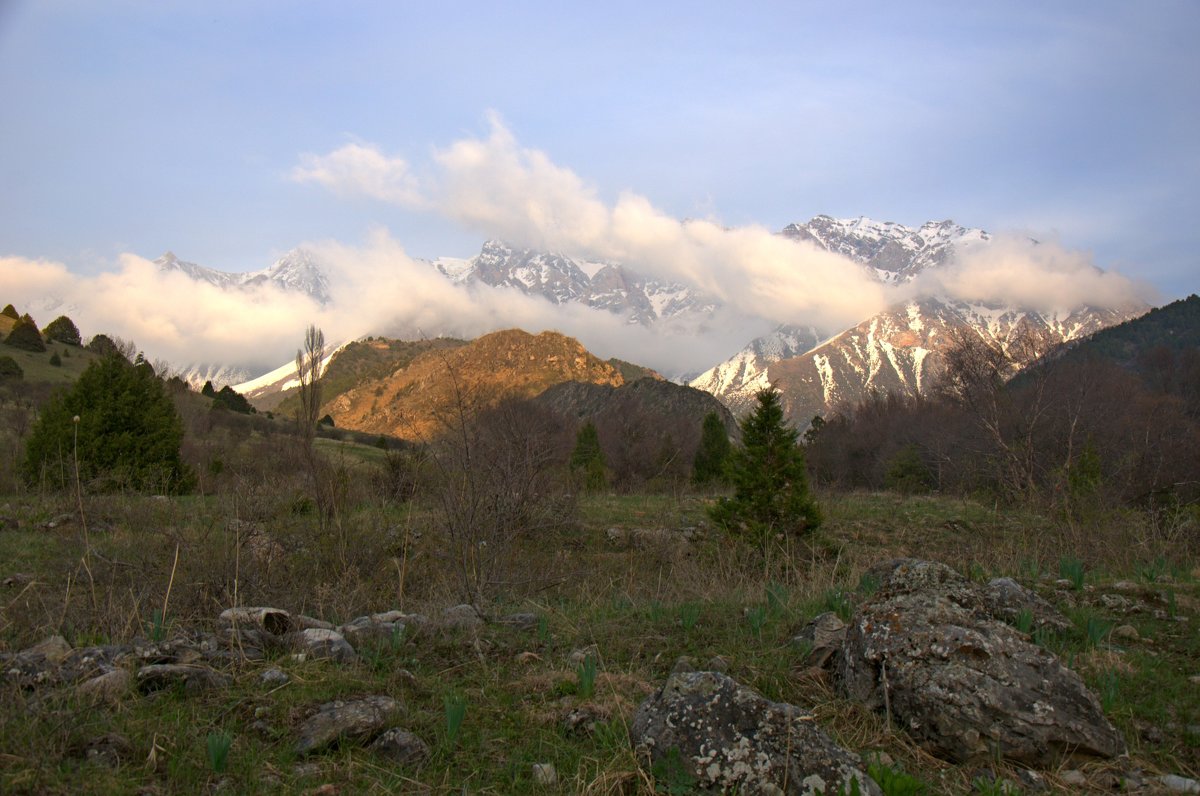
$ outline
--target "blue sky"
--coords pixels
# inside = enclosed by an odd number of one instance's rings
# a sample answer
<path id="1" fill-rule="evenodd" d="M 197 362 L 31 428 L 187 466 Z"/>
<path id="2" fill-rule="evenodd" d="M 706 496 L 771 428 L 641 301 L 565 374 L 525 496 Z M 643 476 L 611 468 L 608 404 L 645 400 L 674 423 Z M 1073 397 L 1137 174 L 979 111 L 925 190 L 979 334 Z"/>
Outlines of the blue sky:
<path id="1" fill-rule="evenodd" d="M 437 206 L 389 201 L 296 178 L 297 165 L 354 143 L 403 161 L 421 184 L 439 179 L 439 155 L 459 141 L 487 139 L 496 116 L 518 144 L 577 176 L 585 192 L 610 205 L 631 191 L 674 218 L 707 218 L 729 226 L 760 224 L 772 230 L 819 213 L 915 223 L 945 218 L 994 231 L 1018 231 L 1092 253 L 1095 262 L 1152 283 L 1166 299 L 1196 291 L 1200 160 L 1200 2 L 919 3 L 525 3 L 0 1 L 0 255 L 53 259 L 82 274 L 104 271 L 125 251 L 152 258 L 169 248 L 185 259 L 230 271 L 259 269 L 304 240 L 363 241 L 380 227 L 415 257 L 470 256 L 495 230 Z"/>

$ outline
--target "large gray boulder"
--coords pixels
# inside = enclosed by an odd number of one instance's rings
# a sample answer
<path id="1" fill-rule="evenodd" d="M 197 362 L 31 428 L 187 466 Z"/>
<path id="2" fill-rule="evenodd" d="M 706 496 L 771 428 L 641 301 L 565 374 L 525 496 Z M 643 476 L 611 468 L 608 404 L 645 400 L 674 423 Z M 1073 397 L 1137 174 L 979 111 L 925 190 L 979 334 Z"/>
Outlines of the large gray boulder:
<path id="1" fill-rule="evenodd" d="M 1110 758 L 1125 753 L 1124 739 L 1104 716 L 1098 701 L 1075 673 L 1064 666 L 1053 654 L 1030 642 L 1024 634 L 993 617 L 994 606 L 982 589 L 940 563 L 902 558 L 872 570 L 880 585 L 875 594 L 860 606 L 851 620 L 838 665 L 838 681 L 844 694 L 888 715 L 937 755 L 954 762 L 1002 758 L 1032 766 L 1055 766 L 1065 755 Z"/>
<path id="2" fill-rule="evenodd" d="M 850 792 L 856 780 L 862 796 L 882 793 L 866 773 L 858 756 L 836 745 L 815 723 L 812 715 L 792 705 L 772 702 L 723 674 L 709 671 L 673 673 L 659 691 L 645 700 L 637 709 L 629 732 L 638 756 L 660 771 L 684 780 L 696 791 L 710 792 L 804 796 Z"/>
<path id="3" fill-rule="evenodd" d="M 300 728 L 295 750 L 297 755 L 303 756 L 322 750 L 342 742 L 365 743 L 381 735 L 403 712 L 403 706 L 392 698 L 384 695 L 371 695 L 349 700 L 340 700 L 323 704 L 316 711 Z"/>

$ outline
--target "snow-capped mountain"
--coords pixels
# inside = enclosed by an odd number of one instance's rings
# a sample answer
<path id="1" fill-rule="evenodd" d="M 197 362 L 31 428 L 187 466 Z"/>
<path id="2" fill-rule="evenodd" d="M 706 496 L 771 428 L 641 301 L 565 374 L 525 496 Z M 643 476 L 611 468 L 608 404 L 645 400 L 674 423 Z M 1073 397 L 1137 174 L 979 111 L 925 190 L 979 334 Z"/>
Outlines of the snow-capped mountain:
<path id="1" fill-rule="evenodd" d="M 1140 314 L 1142 310 L 1127 312 L 1104 309 L 1084 308 L 1065 314 L 1039 312 L 998 305 L 990 305 L 926 297 L 880 313 L 806 352 L 770 364 L 761 380 L 775 385 L 781 391 L 789 417 L 800 426 L 842 403 L 859 401 L 873 391 L 911 395 L 927 393 L 940 376 L 945 348 L 951 343 L 953 332 L 968 330 L 1005 348 L 1021 333 L 1034 333 L 1047 347 L 1077 339 Z M 739 409 L 748 407 L 746 395 L 739 394 Z"/>
<path id="2" fill-rule="evenodd" d="M 590 262 L 573 259 L 563 254 L 516 248 L 499 241 L 485 242 L 479 255 L 466 260 L 443 258 L 433 261 L 435 268 L 456 283 L 475 282 L 497 287 L 515 288 L 527 294 L 541 296 L 556 304 L 575 302 L 623 316 L 630 322 L 649 326 L 659 321 L 709 313 L 718 305 L 714 300 L 685 285 L 647 278 L 619 264 Z"/>
<path id="3" fill-rule="evenodd" d="M 754 340 L 728 360 L 706 371 L 689 382 L 689 386 L 704 390 L 720 398 L 735 415 L 740 415 L 752 408 L 755 393 L 771 385 L 767 375 L 768 366 L 772 363 L 802 354 L 818 345 L 822 337 L 815 328 L 783 324 L 768 334 Z"/>
<path id="4" fill-rule="evenodd" d="M 229 273 L 181 260 L 172 252 L 168 251 L 154 261 L 159 270 L 165 272 L 180 272 L 195 280 L 206 282 L 222 289 L 248 288 L 263 284 L 272 284 L 284 290 L 308 295 L 320 304 L 325 305 L 330 301 L 329 282 L 321 266 L 309 251 L 298 248 L 288 252 L 268 268 L 259 271 L 240 273 Z"/>
<path id="5" fill-rule="evenodd" d="M 881 282 L 895 284 L 909 281 L 926 268 L 944 264 L 953 254 L 990 241 L 991 236 L 983 230 L 962 227 L 949 220 L 926 223 L 916 229 L 892 222 L 880 222 L 864 217 L 852 219 L 836 219 L 819 214 L 808 222 L 790 224 L 781 231 L 782 236 L 806 241 L 860 263 Z"/>
<path id="6" fill-rule="evenodd" d="M 803 426 L 816 414 L 824 414 L 841 402 L 859 400 L 872 389 L 918 394 L 931 387 L 941 366 L 941 350 L 948 343 L 950 329 L 970 328 L 983 337 L 1003 344 L 1024 327 L 1038 330 L 1049 344 L 1073 340 L 1141 313 L 1145 308 L 1128 312 L 1083 308 L 1062 316 L 1003 305 L 972 304 L 929 296 L 894 307 L 839 333 L 822 335 L 813 328 L 795 339 L 779 330 L 751 342 L 737 354 L 694 379 L 690 385 L 713 392 L 738 415 L 752 408 L 756 392 L 773 383 L 782 391 L 791 419 Z M 925 269 L 943 266 L 968 248 L 987 245 L 991 235 L 981 230 L 964 228 L 950 221 L 930 222 L 918 228 L 863 218 L 841 220 L 819 215 L 808 222 L 788 225 L 780 234 L 807 241 L 861 263 L 876 279 L 886 284 L 909 282 Z"/>

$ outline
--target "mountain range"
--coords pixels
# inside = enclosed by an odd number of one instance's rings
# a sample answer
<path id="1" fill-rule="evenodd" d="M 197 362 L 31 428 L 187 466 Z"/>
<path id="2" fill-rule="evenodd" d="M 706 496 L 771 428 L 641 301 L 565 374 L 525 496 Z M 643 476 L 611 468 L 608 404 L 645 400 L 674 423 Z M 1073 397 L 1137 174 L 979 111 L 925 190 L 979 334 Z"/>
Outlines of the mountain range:
<path id="1" fill-rule="evenodd" d="M 714 394 L 738 415 L 749 408 L 757 391 L 772 383 L 780 388 L 791 420 L 804 425 L 814 414 L 826 414 L 841 402 L 857 400 L 872 390 L 924 391 L 938 378 L 942 350 L 955 330 L 966 329 L 1003 345 L 1023 330 L 1036 329 L 1049 344 L 1069 341 L 1140 314 L 1146 307 L 1123 311 L 1084 307 L 1067 313 L 1052 313 L 998 303 L 958 301 L 939 295 L 921 295 L 845 329 L 821 329 L 800 318 L 750 342 L 728 359 L 687 380 L 691 386 Z M 491 239 L 471 259 L 437 258 L 428 265 L 456 284 L 515 289 L 558 305 L 575 304 L 622 317 L 627 323 L 675 331 L 698 328 L 722 303 L 692 286 L 649 278 L 619 263 L 586 261 L 565 254 L 521 248 Z M 863 218 L 838 219 L 823 215 L 785 226 L 779 233 L 855 261 L 871 279 L 888 286 L 910 284 L 926 271 L 946 267 L 964 253 L 991 244 L 991 234 L 946 220 L 915 227 Z M 156 261 L 160 269 L 178 271 L 226 289 L 242 289 L 263 283 L 306 294 L 321 304 L 330 301 L 330 284 L 315 256 L 297 248 L 263 271 L 228 274 L 185 262 L 168 253 Z M 677 380 L 684 374 L 668 373 Z"/>

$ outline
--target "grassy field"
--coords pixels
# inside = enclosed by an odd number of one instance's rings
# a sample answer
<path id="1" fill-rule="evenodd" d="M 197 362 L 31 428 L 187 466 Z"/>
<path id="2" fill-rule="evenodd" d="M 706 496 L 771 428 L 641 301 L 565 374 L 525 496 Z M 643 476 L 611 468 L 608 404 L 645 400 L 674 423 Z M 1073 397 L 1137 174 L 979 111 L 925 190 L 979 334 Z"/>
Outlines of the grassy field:
<path id="1" fill-rule="evenodd" d="M 85 702 L 70 688 L 25 690 L 0 682 L 0 793 L 667 793 L 670 785 L 640 770 L 628 745 L 627 724 L 637 704 L 663 681 L 682 655 L 702 663 L 722 655 L 732 676 L 769 697 L 811 708 L 835 740 L 864 755 L 886 753 L 893 766 L 919 778 L 931 793 L 969 793 L 982 767 L 948 765 L 929 756 L 878 716 L 839 698 L 827 678 L 806 669 L 790 639 L 809 618 L 830 609 L 847 616 L 861 595 L 859 578 L 869 564 L 901 554 L 942 560 L 975 580 L 1009 574 L 1058 601 L 1077 627 L 1048 642 L 1090 683 L 1129 742 L 1133 767 L 1150 774 L 1200 775 L 1200 687 L 1188 679 L 1200 674 L 1200 573 L 1185 540 L 1196 540 L 1195 518 L 1121 515 L 1086 529 L 966 500 L 881 494 L 821 495 L 826 522 L 817 536 L 766 557 L 723 538 L 705 523 L 706 496 L 583 496 L 576 513 L 551 534 L 517 541 L 507 565 L 512 580 L 497 592 L 487 613 L 535 612 L 535 628 L 417 629 L 368 650 L 351 664 L 294 660 L 286 654 L 233 666 L 231 687 L 197 694 L 168 691 L 101 704 Z M 75 645 L 123 641 L 149 632 L 151 617 L 166 604 L 164 636 L 214 628 L 219 611 L 231 605 L 270 605 L 336 622 L 391 608 L 434 616 L 463 599 L 446 543 L 431 527 L 427 509 L 351 500 L 335 527 L 322 530 L 310 510 L 286 494 L 247 486 L 218 498 L 85 497 L 83 524 L 71 498 L 0 497 L 0 517 L 11 518 L 0 540 L 0 651 L 16 651 L 56 632 Z M 367 694 L 388 694 L 405 704 L 404 726 L 428 742 L 433 756 L 421 767 L 402 767 L 353 744 L 301 760 L 292 750 L 297 726 L 321 702 Z M 1161 609 L 1125 613 L 1098 600 L 1120 580 L 1133 582 L 1142 603 Z M 232 739 L 226 771 L 216 771 L 207 746 L 222 733 Z M 254 559 L 248 538 L 270 538 L 286 554 L 269 560 Z M 598 664 L 595 679 L 570 657 L 593 644 Z M 286 686 L 264 686 L 258 675 L 274 666 L 291 676 Z M 535 783 L 535 763 L 553 763 L 558 784 Z M 1083 772 L 1099 789 L 1114 766 L 1096 764 Z M 1051 792 L 1079 792 L 1051 770 L 1043 773 Z M 1078 578 L 1080 589 L 1055 593 L 1052 582 L 1063 574 Z M 1117 641 L 1109 631 L 1125 623 L 1137 630 L 1137 641 Z M 347 459 L 383 456 L 357 445 L 342 449 Z M 464 708 L 460 728 L 447 721 L 455 706 Z M 1016 779 L 1016 772 L 997 764 L 995 774 Z"/>

